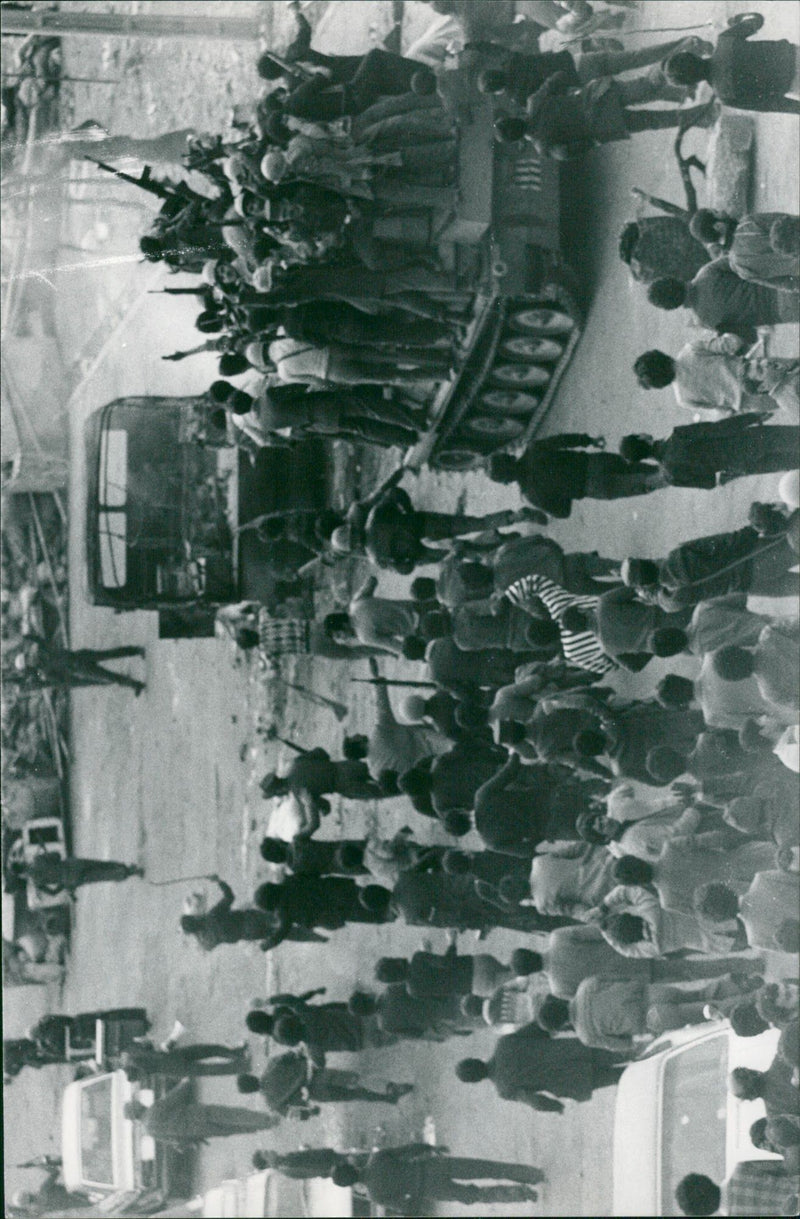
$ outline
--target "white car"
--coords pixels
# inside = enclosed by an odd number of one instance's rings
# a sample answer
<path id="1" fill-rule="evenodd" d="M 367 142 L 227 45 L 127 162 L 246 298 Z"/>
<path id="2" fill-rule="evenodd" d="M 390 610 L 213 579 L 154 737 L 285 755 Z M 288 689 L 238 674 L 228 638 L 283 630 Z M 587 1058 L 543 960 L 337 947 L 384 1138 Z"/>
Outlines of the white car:
<path id="1" fill-rule="evenodd" d="M 777 1158 L 754 1147 L 749 1138 L 749 1127 L 764 1114 L 763 1101 L 743 1102 L 732 1096 L 727 1089 L 727 1075 L 736 1065 L 766 1070 L 775 1055 L 779 1033 L 772 1028 L 757 1037 L 741 1038 L 734 1035 L 728 1023 L 720 1021 L 673 1031 L 658 1038 L 640 1058 L 627 1066 L 620 1079 L 616 1099 L 613 1152 L 613 1216 L 673 1216 L 681 1214 L 674 1197 L 677 1184 L 688 1172 L 702 1172 L 721 1184 L 740 1159 Z"/>
<path id="2" fill-rule="evenodd" d="M 162 1171 L 162 1163 L 154 1141 L 142 1131 L 140 1125 L 127 1119 L 122 1112 L 126 1103 L 135 1098 L 146 1104 L 153 1099 L 152 1093 L 129 1081 L 123 1070 L 116 1070 L 71 1082 L 65 1089 L 62 1104 L 62 1157 L 64 1182 L 67 1189 L 87 1193 L 96 1201 L 115 1195 L 156 1188 Z"/>

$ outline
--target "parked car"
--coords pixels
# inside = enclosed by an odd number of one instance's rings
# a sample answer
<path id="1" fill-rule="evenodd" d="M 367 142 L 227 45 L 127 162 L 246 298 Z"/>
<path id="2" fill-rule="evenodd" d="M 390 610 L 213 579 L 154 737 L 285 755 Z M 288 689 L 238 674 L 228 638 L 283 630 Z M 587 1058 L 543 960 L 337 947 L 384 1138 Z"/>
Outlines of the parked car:
<path id="1" fill-rule="evenodd" d="M 124 1071 L 119 1069 L 75 1080 L 65 1088 L 62 1104 L 62 1157 L 64 1182 L 68 1190 L 86 1193 L 97 1203 L 114 1196 L 155 1190 L 166 1196 L 168 1192 L 166 1153 L 141 1127 L 124 1116 L 124 1106 L 135 1098 L 148 1105 L 154 1099 L 155 1090 L 128 1079 Z"/>
<path id="2" fill-rule="evenodd" d="M 680 1216 L 674 1195 L 677 1184 L 689 1172 L 702 1172 L 718 1183 L 726 1178 L 739 1160 L 776 1158 L 753 1147 L 748 1134 L 752 1122 L 764 1115 L 763 1101 L 742 1102 L 727 1092 L 727 1075 L 736 1065 L 765 1070 L 775 1055 L 779 1033 L 773 1028 L 754 1038 L 737 1038 L 727 1022 L 717 1021 L 670 1032 L 657 1039 L 641 1057 L 627 1066 L 621 1077 L 616 1098 L 613 1152 L 613 1215 L 618 1216 Z"/>

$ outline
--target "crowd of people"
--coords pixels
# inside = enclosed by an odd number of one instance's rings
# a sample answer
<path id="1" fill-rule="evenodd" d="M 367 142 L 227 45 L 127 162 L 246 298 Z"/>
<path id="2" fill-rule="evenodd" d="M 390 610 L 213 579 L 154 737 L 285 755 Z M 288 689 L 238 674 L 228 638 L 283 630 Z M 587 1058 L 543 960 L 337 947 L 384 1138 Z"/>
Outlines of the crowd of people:
<path id="1" fill-rule="evenodd" d="M 243 905 L 223 879 L 215 906 L 191 899 L 180 927 L 208 950 L 249 940 L 272 952 L 283 941 L 325 941 L 347 924 L 391 921 L 450 930 L 449 949 L 377 961 L 374 990 L 320 1003 L 321 990 L 276 995 L 248 1013 L 245 1027 L 268 1047 L 260 1076 L 241 1047 L 139 1045 L 125 1060 L 130 1077 L 152 1070 L 181 1081 L 149 1108 L 134 1100 L 127 1111 L 155 1139 L 182 1145 L 305 1119 L 336 1103 L 400 1103 L 413 1083 L 369 1080 L 327 1063 L 328 1054 L 469 1035 L 488 1026 L 498 1034 L 491 1058 L 463 1057 L 453 1086 L 490 1082 L 502 1099 L 556 1115 L 618 1081 L 621 1068 L 665 1031 L 722 1019 L 742 1038 L 779 1028 L 778 1051 L 766 1073 L 734 1069 L 728 1086 L 739 1099 L 763 1098 L 767 1116 L 751 1128 L 752 1145 L 783 1158 L 742 1163 L 724 1184 L 696 1172 L 681 1181 L 676 1200 L 685 1214 L 788 1214 L 797 1203 L 800 1102 L 798 1047 L 800 630 L 795 599 L 777 617 L 753 611 L 748 596 L 797 598 L 800 361 L 766 357 L 754 328 L 800 319 L 800 218 L 779 212 L 745 217 L 672 209 L 669 238 L 649 243 L 646 222 L 628 225 L 620 251 L 656 308 L 689 308 L 714 337 L 692 341 L 674 357 L 653 349 L 637 359 L 634 374 L 644 389 L 673 385 L 679 405 L 722 415 L 660 436 L 628 435 L 612 454 L 602 438 L 575 432 L 534 440 L 521 454 L 495 453 L 486 466 L 490 479 L 519 488 L 524 507 L 479 517 L 418 509 L 402 483 L 404 466 L 348 510 L 303 513 L 281 526 L 331 562 L 350 555 L 411 579 L 405 598 L 384 598 L 373 575 L 346 606 L 317 620 L 276 619 L 255 603 L 225 607 L 219 618 L 240 646 L 276 663 L 285 654 L 368 660 L 376 709 L 369 735 L 345 735 L 338 757 L 303 740 L 284 772 L 264 775 L 262 796 L 289 809 L 291 828 L 260 843 L 270 875 Z M 170 184 L 142 253 L 199 278 L 201 349 L 218 351 L 220 378 L 208 390 L 221 429 L 232 423 L 246 448 L 285 443 L 311 433 L 403 449 L 425 431 L 432 386 L 453 376 L 464 342 L 474 289 L 435 257 L 435 240 L 455 206 L 457 126 L 429 66 L 376 48 L 363 56 L 326 56 L 310 48 L 310 28 L 299 13 L 300 36 L 282 59 L 265 52 L 257 68 L 268 84 L 254 126 L 232 141 L 196 138 L 186 164 L 206 177 L 208 194 Z M 530 53 L 476 43 L 465 52 L 482 92 L 504 97 L 497 137 L 561 159 L 642 130 L 713 122 L 720 106 L 796 112 L 798 48 L 750 38 L 761 17 L 733 21 L 714 46 L 689 39 L 632 52 Z M 727 532 L 693 537 L 661 557 L 569 553 L 533 526 L 568 517 L 576 501 L 637 496 L 674 486 L 709 490 L 751 474 L 783 474 L 776 503 L 758 503 Z M 411 1215 L 442 1199 L 470 1203 L 533 1201 L 543 1172 L 534 1167 L 458 1157 L 423 1143 L 359 1154 L 324 1148 L 256 1155 L 256 1166 L 363 1188 L 374 1202 Z M 419 842 L 412 829 L 340 840 L 317 835 L 335 796 L 354 801 L 404 800 L 448 845 Z M 53 887 L 127 878 L 139 870 L 105 860 L 38 861 L 26 877 Z M 235 1073 L 239 1093 L 257 1095 L 267 1110 L 197 1103 L 187 1077 Z M 485 952 L 459 953 L 457 933 L 499 927 L 528 935 L 506 963 Z M 643 698 L 626 697 L 617 679 L 666 658 L 692 657 L 694 678 L 668 673 Z M 402 658 L 421 667 L 396 707 L 379 658 Z M 53 1060 L 35 1039 L 16 1049 L 20 1067 Z M 140 685 L 98 668 L 96 655 L 79 654 L 85 675 Z M 714 91 L 712 102 L 681 106 L 703 81 Z M 38 666 L 68 671 L 39 644 Z M 676 110 L 645 108 L 656 99 L 678 102 Z M 764 978 L 777 959 L 781 980 Z"/>

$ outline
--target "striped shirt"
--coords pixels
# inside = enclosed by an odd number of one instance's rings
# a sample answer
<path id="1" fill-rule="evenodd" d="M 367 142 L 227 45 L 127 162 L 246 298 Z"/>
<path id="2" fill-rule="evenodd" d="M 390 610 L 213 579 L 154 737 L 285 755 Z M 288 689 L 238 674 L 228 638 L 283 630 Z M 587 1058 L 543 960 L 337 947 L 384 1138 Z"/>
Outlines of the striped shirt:
<path id="1" fill-rule="evenodd" d="M 532 575 L 521 578 L 505 590 L 504 595 L 513 604 L 524 610 L 529 610 L 530 603 L 537 598 L 543 602 L 551 618 L 559 627 L 562 649 L 567 662 L 588 671 L 602 675 L 617 668 L 616 663 L 604 652 L 596 635 L 590 631 L 574 632 L 564 629 L 560 620 L 566 610 L 572 606 L 582 610 L 596 611 L 599 598 L 595 596 L 579 596 L 569 593 L 561 586 L 545 576 Z"/>

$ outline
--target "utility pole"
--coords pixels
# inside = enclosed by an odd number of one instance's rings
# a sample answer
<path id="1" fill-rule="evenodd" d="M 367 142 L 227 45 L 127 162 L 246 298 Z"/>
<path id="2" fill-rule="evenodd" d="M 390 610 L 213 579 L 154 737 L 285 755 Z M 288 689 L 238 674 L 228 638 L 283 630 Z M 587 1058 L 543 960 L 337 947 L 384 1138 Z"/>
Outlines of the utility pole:
<path id="1" fill-rule="evenodd" d="M 194 38 L 255 41 L 262 32 L 263 21 L 259 18 L 240 16 L 215 17 L 211 16 L 143 14 L 130 15 L 113 13 L 42 10 L 22 10 L 1 8 L 0 13 L 0 25 L 3 34 L 37 34 L 160 38 Z M 207 5 L 212 11 L 215 6 Z"/>

